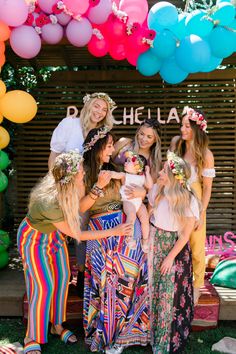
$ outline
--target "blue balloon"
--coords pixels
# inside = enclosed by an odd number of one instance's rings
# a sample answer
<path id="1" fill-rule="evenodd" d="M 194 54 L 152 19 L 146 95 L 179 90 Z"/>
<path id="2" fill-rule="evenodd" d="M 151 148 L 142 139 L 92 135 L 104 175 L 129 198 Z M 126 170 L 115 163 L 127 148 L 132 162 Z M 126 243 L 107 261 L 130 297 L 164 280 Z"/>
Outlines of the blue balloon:
<path id="1" fill-rule="evenodd" d="M 190 73 L 194 73 L 200 71 L 202 67 L 203 67 L 209 62 L 211 54 L 210 47 L 207 41 L 198 36 L 194 35 L 191 35 L 186 37 L 181 41 L 179 46 L 176 50 L 175 57 L 176 55 L 176 61 L 179 67 L 183 70 Z"/>
<path id="2" fill-rule="evenodd" d="M 201 71 L 204 72 L 210 72 L 214 70 L 220 65 L 223 60 L 223 58 L 219 58 L 214 56 L 211 56 L 209 62 L 210 63 L 207 63 Z"/>
<path id="3" fill-rule="evenodd" d="M 188 15 L 185 22 L 187 35 L 194 34 L 203 37 L 207 36 L 211 31 L 213 28 L 213 22 L 206 18 L 207 15 L 205 11 L 201 10 L 196 10 L 188 14 Z"/>
<path id="4" fill-rule="evenodd" d="M 152 76 L 158 73 L 160 69 L 162 63 L 160 59 L 159 59 L 150 52 L 150 50 L 148 50 L 140 55 L 138 58 L 137 63 L 137 68 L 140 73 L 145 76 Z"/>
<path id="5" fill-rule="evenodd" d="M 173 26 L 169 27 L 169 28 L 177 38 L 179 40 L 183 39 L 186 35 L 186 31 L 185 20 L 187 16 L 187 13 L 182 13 L 178 15 L 178 22 Z"/>
<path id="6" fill-rule="evenodd" d="M 166 29 L 161 32 L 156 33 L 156 35 L 153 43 L 153 47 L 150 48 L 151 52 L 159 58 L 165 58 L 169 57 L 173 55 L 176 48 L 176 40 L 172 32 Z"/>
<path id="7" fill-rule="evenodd" d="M 173 57 L 166 59 L 163 63 L 160 70 L 160 74 L 164 81 L 165 81 L 170 84 L 176 84 L 181 82 L 187 78 L 188 74 L 189 73 L 185 71 L 180 68 L 177 64 L 174 55 Z"/>
<path id="8" fill-rule="evenodd" d="M 215 12 L 212 15 L 212 19 L 215 21 L 219 21 L 219 25 L 224 26 L 226 26 L 230 24 L 234 19 L 235 15 L 235 9 L 234 5 L 228 2 L 221 2 L 217 4 L 217 8 Z"/>
<path id="9" fill-rule="evenodd" d="M 156 30 L 156 26 L 160 26 L 166 28 L 168 28 L 176 24 L 178 20 L 178 12 L 176 8 L 173 4 L 170 3 L 165 1 L 161 1 L 152 6 L 148 14 L 147 20 L 148 22 L 148 27 L 152 29 Z"/>
<path id="10" fill-rule="evenodd" d="M 229 56 L 234 52 L 236 44 L 236 36 L 235 32 L 230 31 L 223 27 L 219 26 L 217 26 L 217 27 L 213 29 L 208 38 L 208 40 L 213 56 L 220 58 L 224 58 Z"/>

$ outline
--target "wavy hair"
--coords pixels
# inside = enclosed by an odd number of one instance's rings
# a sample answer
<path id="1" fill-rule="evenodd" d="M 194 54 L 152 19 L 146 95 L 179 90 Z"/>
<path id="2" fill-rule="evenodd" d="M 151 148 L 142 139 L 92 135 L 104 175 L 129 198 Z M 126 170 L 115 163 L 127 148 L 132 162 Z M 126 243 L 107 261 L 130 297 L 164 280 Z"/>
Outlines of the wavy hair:
<path id="1" fill-rule="evenodd" d="M 161 133 L 161 127 L 157 120 L 153 119 L 145 119 L 143 123 L 141 123 L 136 132 L 134 142 L 134 149 L 138 154 L 139 146 L 137 137 L 141 127 L 153 128 L 152 129 L 156 139 L 155 143 L 151 146 L 150 151 L 151 149 L 150 154 L 151 170 L 153 173 L 155 177 L 157 177 L 159 172 L 161 169 L 162 162 L 161 145 L 161 141 L 160 137 Z"/>
<path id="2" fill-rule="evenodd" d="M 90 119 L 91 115 L 92 107 L 94 103 L 97 99 L 103 99 L 105 103 L 106 101 L 107 107 L 107 113 L 105 117 L 102 121 L 98 123 L 97 127 L 102 127 L 100 126 L 107 125 L 111 130 L 112 128 L 114 123 L 114 119 L 112 113 L 112 112 L 108 103 L 105 99 L 99 97 L 96 97 L 92 98 L 86 102 L 85 102 L 83 107 L 81 110 L 80 114 L 81 124 L 83 132 L 83 135 L 86 137 L 91 128 L 91 121 Z M 92 94 L 95 95 L 95 94 L 96 93 Z"/>
<path id="3" fill-rule="evenodd" d="M 193 141 L 191 145 L 192 155 L 193 155 L 196 162 L 197 167 L 198 171 L 198 175 L 200 182 L 202 179 L 202 173 L 206 151 L 209 145 L 209 139 L 206 133 L 202 130 L 201 130 L 199 125 L 194 121 L 190 119 L 189 120 L 189 121 L 191 128 L 193 132 Z M 177 140 L 175 152 L 175 153 L 183 158 L 186 152 L 186 141 L 182 139 L 181 135 L 178 141 Z M 182 118 L 184 118 L 187 114 L 187 110 L 189 107 L 185 106 L 182 114 Z M 194 109 L 197 113 L 202 114 L 202 115 L 206 120 L 204 113 L 199 110 L 195 109 Z"/>
<path id="4" fill-rule="evenodd" d="M 60 183 L 66 177 L 68 168 L 67 159 L 69 154 L 63 153 L 57 157 L 54 164 L 52 168 L 36 185 L 31 191 L 29 200 L 28 209 L 30 210 L 33 205 L 39 201 L 45 204 L 59 204 L 64 216 L 65 220 L 68 224 L 73 234 L 77 236 L 80 231 L 79 202 L 81 197 L 81 191 L 75 181 L 77 174 L 73 175 L 68 183 Z"/>

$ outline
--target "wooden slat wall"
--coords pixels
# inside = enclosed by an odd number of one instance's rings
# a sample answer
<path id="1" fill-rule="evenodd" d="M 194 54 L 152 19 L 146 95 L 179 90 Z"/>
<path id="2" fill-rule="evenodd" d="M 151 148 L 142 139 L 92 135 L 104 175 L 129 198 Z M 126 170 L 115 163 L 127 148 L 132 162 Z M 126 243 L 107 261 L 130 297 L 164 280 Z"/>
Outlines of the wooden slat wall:
<path id="1" fill-rule="evenodd" d="M 162 119 L 167 119 L 169 111 L 172 107 L 176 107 L 180 116 L 183 106 L 189 104 L 203 109 L 207 113 L 209 125 L 209 134 L 211 141 L 211 147 L 214 152 L 217 175 L 214 180 L 212 196 L 208 212 L 208 221 L 207 230 L 208 234 L 221 234 L 229 230 L 236 232 L 236 91 L 235 70 L 224 70 L 190 76 L 188 80 L 177 86 L 167 85 L 157 78 L 146 78 L 134 71 L 99 71 L 65 72 L 55 73 L 50 82 L 39 88 L 33 94 L 39 103 L 39 108 L 37 117 L 27 124 L 21 125 L 14 143 L 17 154 L 15 161 L 17 171 L 16 194 L 12 207 L 14 212 L 15 222 L 15 229 L 25 214 L 29 192 L 39 177 L 44 175 L 47 171 L 47 161 L 49 153 L 49 144 L 51 135 L 54 128 L 65 115 L 67 106 L 76 104 L 79 110 L 82 106 L 82 97 L 86 92 L 105 91 L 117 102 L 118 106 L 115 112 L 115 119 L 122 120 L 123 108 L 138 107 L 143 106 L 151 109 L 152 117 L 155 117 L 156 107 L 160 108 Z M 173 121 L 169 124 L 163 125 L 162 137 L 163 151 L 164 155 L 169 145 L 172 136 L 177 135 L 179 127 Z M 115 129 L 116 136 L 133 136 L 137 125 L 129 126 L 117 125 Z"/>

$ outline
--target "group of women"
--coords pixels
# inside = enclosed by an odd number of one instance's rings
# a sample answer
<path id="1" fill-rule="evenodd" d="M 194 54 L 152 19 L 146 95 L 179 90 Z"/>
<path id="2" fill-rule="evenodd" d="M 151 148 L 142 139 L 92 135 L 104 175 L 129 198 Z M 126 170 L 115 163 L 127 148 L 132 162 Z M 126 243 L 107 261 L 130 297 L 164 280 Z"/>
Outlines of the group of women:
<path id="1" fill-rule="evenodd" d="M 48 173 L 31 192 L 28 213 L 18 229 L 18 245 L 24 268 L 29 308 L 28 326 L 24 343 L 24 353 L 39 354 L 41 350 L 40 344 L 47 343 L 48 324 L 51 323 L 50 332 L 69 344 L 77 343 L 76 335 L 61 326 L 65 320 L 69 275 L 69 266 L 65 234 L 79 241 L 87 240 L 86 246 L 83 319 L 86 342 L 92 352 L 104 352 L 108 354 L 120 354 L 130 345 L 146 346 L 151 343 L 154 354 L 179 353 L 183 351 L 190 331 L 193 314 L 193 302 L 198 303 L 199 289 L 203 284 L 205 267 L 204 255 L 206 210 L 210 199 L 212 180 L 214 176 L 214 161 L 212 153 L 209 149 L 206 129 L 207 123 L 202 112 L 189 108 L 184 111 L 180 136 L 173 138 L 167 157 L 162 164 L 161 154 L 160 127 L 156 120 L 147 119 L 138 128 L 134 139 L 122 138 L 117 142 L 111 130 L 113 123 L 112 112 L 115 106 L 114 102 L 106 93 L 93 93 L 84 97 L 84 105 L 79 118 L 69 116 L 62 120 L 53 133 Z M 148 200 L 150 220 L 149 247 L 147 254 L 143 252 L 140 222 L 137 218 L 134 224 L 126 223 L 120 193 L 120 181 L 112 178 L 112 171 L 121 170 L 128 150 L 146 158 L 154 184 L 148 192 Z M 130 183 L 125 190 L 127 198 L 145 198 L 147 190 Z M 83 216 L 87 212 L 89 216 L 87 231 L 82 231 Z M 136 247 L 129 247 L 130 235 L 135 237 Z M 194 284 L 191 278 L 194 272 Z"/>

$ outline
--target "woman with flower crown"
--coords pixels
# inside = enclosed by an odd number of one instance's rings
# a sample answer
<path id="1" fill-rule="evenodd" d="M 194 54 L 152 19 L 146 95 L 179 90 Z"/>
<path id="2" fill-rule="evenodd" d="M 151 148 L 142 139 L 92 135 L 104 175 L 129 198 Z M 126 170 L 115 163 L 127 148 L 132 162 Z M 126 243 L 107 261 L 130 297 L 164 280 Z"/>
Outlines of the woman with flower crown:
<path id="1" fill-rule="evenodd" d="M 136 249 L 130 249 L 128 235 L 119 236 L 115 233 L 111 238 L 87 242 L 85 272 L 84 313 L 85 342 L 90 345 L 90 350 L 95 352 L 105 350 L 105 354 L 119 354 L 129 345 L 147 345 L 149 341 L 149 310 L 147 298 L 147 257 L 141 249 L 141 231 L 139 222 L 137 219 L 134 226 L 134 233 L 136 240 Z M 123 212 L 120 191 L 120 181 L 112 180 L 105 188 L 101 189 L 96 182 L 99 171 L 109 173 L 112 178 L 111 170 L 115 167 L 109 162 L 114 149 L 114 139 L 108 127 L 94 129 L 89 132 L 84 144 L 84 161 L 86 190 L 91 191 L 81 202 L 81 211 L 90 209 L 89 229 L 94 230 L 105 230 L 126 220 Z"/>
<path id="2" fill-rule="evenodd" d="M 193 302 L 192 269 L 190 249 L 188 243 L 190 235 L 194 228 L 195 221 L 199 219 L 199 206 L 198 201 L 188 183 L 191 172 L 189 164 L 172 152 L 168 152 L 168 159 L 163 168 L 160 172 L 158 180 L 149 193 L 148 198 L 150 206 L 150 222 L 151 226 L 150 230 L 149 251 L 148 255 L 149 259 L 149 276 L 150 314 L 151 343 L 154 354 L 182 353 L 186 343 L 190 330 L 193 317 Z"/>
<path id="3" fill-rule="evenodd" d="M 201 111 L 188 107 L 184 107 L 181 129 L 181 135 L 173 138 L 171 144 L 171 150 L 176 152 L 180 156 L 190 163 L 191 167 L 191 176 L 189 182 L 200 200 L 201 200 L 202 206 L 199 222 L 197 224 L 195 229 L 190 238 L 190 243 L 193 261 L 194 287 L 194 304 L 197 305 L 200 295 L 200 287 L 204 286 L 205 266 L 205 250 L 206 228 L 206 212 L 211 195 L 213 178 L 215 177 L 214 158 L 212 153 L 208 146 L 209 142 L 207 134 L 207 122 L 204 115 Z"/>
<path id="4" fill-rule="evenodd" d="M 24 353 L 41 354 L 40 344 L 47 343 L 48 327 L 49 320 L 51 324 L 51 333 L 58 336 L 67 344 L 73 344 L 77 342 L 76 336 L 68 330 L 63 328 L 62 324 L 66 319 L 66 307 L 70 270 L 65 234 L 74 237 L 77 241 L 104 238 L 113 235 L 131 234 L 132 226 L 127 224 L 118 225 L 114 228 L 101 231 L 80 231 L 80 219 L 79 214 L 81 193 L 84 189 L 83 181 L 84 173 L 82 156 L 76 152 L 64 153 L 57 157 L 52 168 L 42 180 L 31 191 L 27 215 L 21 223 L 18 230 L 17 237 L 18 248 L 22 258 L 26 284 L 28 303 L 28 321 L 26 335 L 24 342 Z M 109 180 L 108 176 L 99 176 L 97 183 L 104 187 Z"/>

